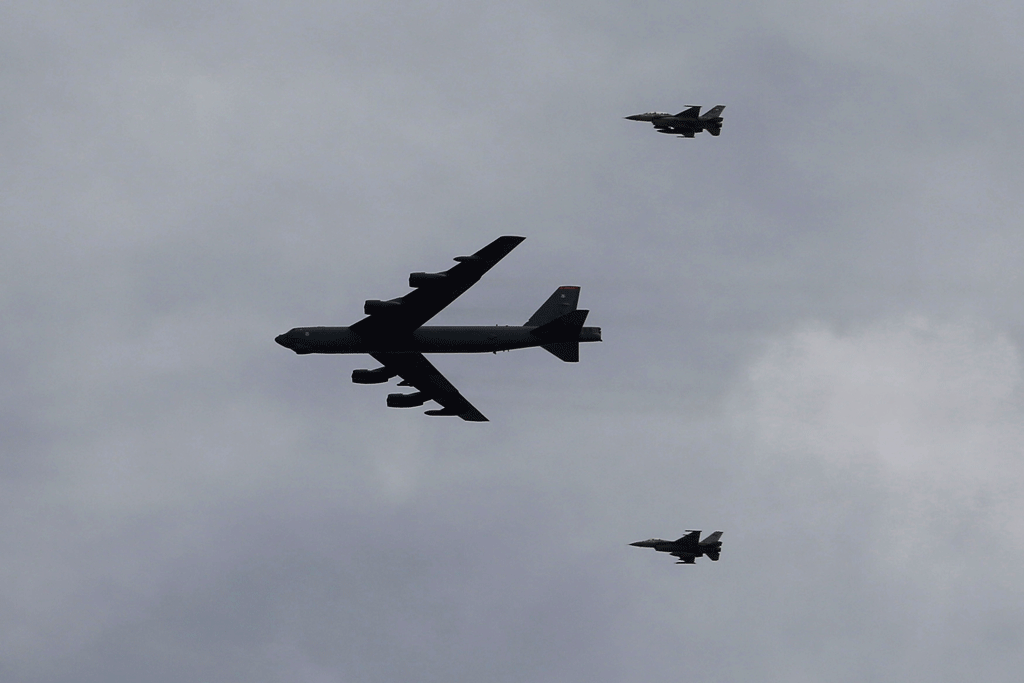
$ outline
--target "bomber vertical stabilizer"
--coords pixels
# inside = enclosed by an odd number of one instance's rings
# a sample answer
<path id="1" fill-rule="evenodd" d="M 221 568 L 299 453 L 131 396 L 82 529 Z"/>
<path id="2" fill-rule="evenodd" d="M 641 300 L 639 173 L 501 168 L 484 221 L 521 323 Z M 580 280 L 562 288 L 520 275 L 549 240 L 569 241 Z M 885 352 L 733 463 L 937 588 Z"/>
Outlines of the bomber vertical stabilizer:
<path id="1" fill-rule="evenodd" d="M 580 286 L 563 286 L 558 288 L 530 318 L 525 324 L 525 327 L 542 326 L 567 314 L 576 310 L 580 293 Z"/>

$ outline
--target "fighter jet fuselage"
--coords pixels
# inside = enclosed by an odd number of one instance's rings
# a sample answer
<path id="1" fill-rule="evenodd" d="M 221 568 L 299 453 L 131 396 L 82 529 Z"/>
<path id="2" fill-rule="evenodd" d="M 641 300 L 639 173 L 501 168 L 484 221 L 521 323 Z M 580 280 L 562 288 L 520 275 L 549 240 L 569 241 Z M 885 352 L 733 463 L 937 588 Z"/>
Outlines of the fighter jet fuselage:
<path id="1" fill-rule="evenodd" d="M 683 137 L 694 137 L 695 134 L 706 130 L 713 136 L 719 136 L 724 118 L 720 115 L 726 106 L 719 105 L 700 116 L 700 106 L 690 106 L 685 110 L 676 114 L 661 112 L 651 112 L 624 117 L 628 120 L 651 122 L 659 133 L 674 134 Z"/>
<path id="2" fill-rule="evenodd" d="M 694 564 L 697 557 L 707 556 L 713 561 L 718 561 L 722 545 L 720 539 L 724 532 L 716 531 L 702 541 L 699 530 L 689 530 L 686 535 L 674 541 L 654 538 L 629 544 L 636 547 L 651 548 L 659 552 L 666 552 L 678 558 L 677 564 Z"/>
<path id="3" fill-rule="evenodd" d="M 276 338 L 277 343 L 299 354 L 425 353 L 486 353 L 541 346 L 561 342 L 601 342 L 601 329 L 597 327 L 583 327 L 578 330 L 566 330 L 566 334 L 537 335 L 538 327 L 512 326 L 421 326 L 410 333 L 394 335 L 361 335 L 350 327 L 305 327 L 295 328 Z"/>

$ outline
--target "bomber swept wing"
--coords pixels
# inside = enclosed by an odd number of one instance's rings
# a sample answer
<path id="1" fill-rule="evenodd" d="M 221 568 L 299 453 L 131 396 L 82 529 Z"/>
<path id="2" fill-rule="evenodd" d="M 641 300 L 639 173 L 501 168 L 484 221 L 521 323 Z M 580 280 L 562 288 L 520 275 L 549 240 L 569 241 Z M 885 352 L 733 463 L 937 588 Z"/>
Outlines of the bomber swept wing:
<path id="1" fill-rule="evenodd" d="M 363 311 L 369 316 L 352 325 L 352 329 L 361 334 L 372 336 L 409 332 L 420 327 L 471 287 L 489 270 L 526 238 L 518 236 L 502 236 L 472 255 L 455 257 L 456 265 L 446 271 L 438 273 L 410 273 L 409 284 L 415 290 L 399 298 L 380 302 L 368 301 Z M 420 390 L 412 394 L 393 394 L 388 397 L 389 407 L 414 407 L 432 399 L 442 406 L 442 410 L 426 411 L 433 416 L 454 415 L 468 421 L 488 421 L 421 353 L 371 353 L 388 375 L 402 377 L 401 386 L 410 386 Z"/>
<path id="2" fill-rule="evenodd" d="M 408 282 L 415 290 L 401 297 L 385 301 L 367 301 L 364 307 L 367 317 L 352 325 L 351 329 L 360 334 L 371 335 L 411 332 L 424 324 L 471 287 L 489 270 L 526 238 L 518 236 L 502 236 L 470 256 L 454 257 L 458 264 L 444 272 L 434 273 L 411 273 Z"/>
<path id="3" fill-rule="evenodd" d="M 467 421 L 484 422 L 489 420 L 482 414 L 420 353 L 370 353 L 372 357 L 379 362 L 389 374 L 401 377 L 400 386 L 410 386 L 419 390 L 412 394 L 393 394 L 388 396 L 388 407 L 414 407 L 422 404 L 429 400 L 433 400 L 442 406 L 442 410 L 434 410 L 426 411 L 428 415 L 437 416 L 453 415 Z"/>

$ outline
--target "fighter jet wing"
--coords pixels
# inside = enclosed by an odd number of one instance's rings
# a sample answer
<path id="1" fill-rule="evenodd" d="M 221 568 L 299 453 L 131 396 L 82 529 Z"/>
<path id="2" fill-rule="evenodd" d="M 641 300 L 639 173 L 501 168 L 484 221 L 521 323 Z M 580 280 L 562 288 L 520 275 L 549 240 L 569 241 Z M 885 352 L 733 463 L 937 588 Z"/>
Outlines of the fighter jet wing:
<path id="1" fill-rule="evenodd" d="M 700 530 L 688 530 L 687 534 L 675 541 L 675 543 L 680 544 L 693 545 L 694 549 L 699 542 Z"/>
<path id="2" fill-rule="evenodd" d="M 373 353 L 369 354 L 388 369 L 402 378 L 401 386 L 411 386 L 419 390 L 423 401 L 432 400 L 440 404 L 443 409 L 426 411 L 428 415 L 448 415 L 457 416 L 467 421 L 489 421 L 420 353 Z"/>
<path id="3" fill-rule="evenodd" d="M 662 125 L 664 126 L 656 126 L 656 132 L 672 135 L 677 135 L 681 137 L 693 138 L 695 135 L 695 131 L 686 127 Z"/>
<path id="4" fill-rule="evenodd" d="M 458 264 L 441 273 L 414 273 L 410 275 L 410 286 L 415 287 L 413 291 L 399 298 L 386 301 L 367 301 L 364 310 L 368 316 L 350 327 L 358 333 L 372 335 L 383 334 L 408 333 L 421 326 L 472 286 L 492 267 L 526 238 L 517 236 L 502 236 L 472 255 L 456 257 Z"/>
<path id="5" fill-rule="evenodd" d="M 672 555 L 680 559 L 676 564 L 695 564 L 695 557 L 694 555 L 681 552 L 673 552 Z"/>

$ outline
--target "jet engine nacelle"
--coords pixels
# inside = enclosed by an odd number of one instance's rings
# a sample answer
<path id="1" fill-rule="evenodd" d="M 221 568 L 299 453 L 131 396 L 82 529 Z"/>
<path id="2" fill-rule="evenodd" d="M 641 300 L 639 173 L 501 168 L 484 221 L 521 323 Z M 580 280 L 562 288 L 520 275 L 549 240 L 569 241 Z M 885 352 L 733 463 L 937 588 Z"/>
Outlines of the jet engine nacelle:
<path id="1" fill-rule="evenodd" d="M 456 416 L 460 414 L 456 411 L 449 408 L 444 408 L 440 409 L 434 410 L 428 410 L 424 413 L 429 416 Z"/>
<path id="2" fill-rule="evenodd" d="M 409 286 L 415 288 L 421 287 L 435 282 L 443 280 L 447 277 L 447 273 L 437 273 L 415 272 L 409 275 Z"/>
<path id="3" fill-rule="evenodd" d="M 401 303 L 397 301 L 366 300 L 364 304 L 364 313 L 367 315 L 398 309 L 401 305 Z"/>
<path id="4" fill-rule="evenodd" d="M 352 381 L 357 384 L 375 384 L 384 383 L 396 375 L 385 367 L 381 367 L 373 370 L 365 369 L 357 369 L 352 371 Z"/>
<path id="5" fill-rule="evenodd" d="M 402 408 L 413 407 L 417 407 L 422 405 L 429 399 L 421 392 L 415 392 L 410 394 L 404 394 L 400 393 L 392 394 L 388 394 L 386 402 L 388 407 Z"/>

